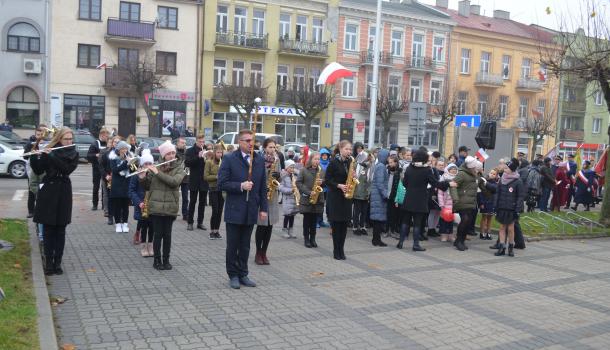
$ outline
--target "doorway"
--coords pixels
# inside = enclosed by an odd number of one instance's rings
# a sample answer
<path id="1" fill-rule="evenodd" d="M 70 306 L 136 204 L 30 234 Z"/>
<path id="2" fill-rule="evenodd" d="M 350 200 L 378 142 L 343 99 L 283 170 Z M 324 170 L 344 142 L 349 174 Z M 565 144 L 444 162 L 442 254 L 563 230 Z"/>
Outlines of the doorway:
<path id="1" fill-rule="evenodd" d="M 118 132 L 120 136 L 125 137 L 131 134 L 135 135 L 136 131 L 136 98 L 119 98 L 119 111 L 118 115 L 119 119 L 118 126 Z"/>
<path id="2" fill-rule="evenodd" d="M 353 142 L 354 130 L 354 119 L 352 119 L 342 118 L 340 124 L 340 140 L 347 140 L 351 142 Z"/>

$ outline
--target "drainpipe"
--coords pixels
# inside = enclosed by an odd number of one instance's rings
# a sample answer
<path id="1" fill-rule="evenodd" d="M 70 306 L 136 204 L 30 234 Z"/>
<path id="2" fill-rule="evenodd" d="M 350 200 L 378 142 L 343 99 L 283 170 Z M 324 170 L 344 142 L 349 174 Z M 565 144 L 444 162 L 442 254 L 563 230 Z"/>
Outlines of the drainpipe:
<path id="1" fill-rule="evenodd" d="M 50 8 L 49 1 L 51 0 L 46 0 L 45 3 L 45 55 L 44 59 L 45 63 L 44 82 L 44 110 L 49 119 L 47 124 L 52 126 L 53 122 L 53 117 L 50 113 L 49 90 L 49 73 L 50 69 L 49 64 L 49 53 L 51 45 L 50 40 L 49 30 L 50 26 L 49 22 L 50 20 Z"/>
<path id="2" fill-rule="evenodd" d="M 200 60 L 200 42 L 202 39 L 200 27 L 200 18 L 202 2 L 198 0 L 197 5 L 197 33 L 196 56 L 196 81 L 195 94 L 196 98 L 195 107 L 195 117 L 194 124 L 195 134 L 199 134 L 201 125 L 201 113 L 202 109 L 201 107 L 203 102 L 202 98 L 201 83 L 201 78 L 202 60 Z"/>

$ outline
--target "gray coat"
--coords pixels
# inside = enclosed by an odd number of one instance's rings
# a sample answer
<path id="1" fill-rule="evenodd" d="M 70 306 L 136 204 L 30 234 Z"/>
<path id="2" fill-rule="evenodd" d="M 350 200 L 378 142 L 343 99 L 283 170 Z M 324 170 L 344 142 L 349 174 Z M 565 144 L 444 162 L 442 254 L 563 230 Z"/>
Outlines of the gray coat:
<path id="1" fill-rule="evenodd" d="M 257 220 L 257 225 L 264 226 L 271 226 L 275 224 L 279 221 L 280 212 L 279 207 L 279 193 L 277 190 L 273 195 L 273 196 L 268 202 L 268 220 L 261 220 L 260 217 Z M 269 179 L 273 171 L 280 173 L 281 169 L 279 160 L 276 164 L 275 169 L 266 169 L 266 179 Z M 264 187 L 267 188 L 267 183 L 265 183 Z"/>
<path id="2" fill-rule="evenodd" d="M 313 205 L 309 203 L 310 195 L 318 169 L 314 168 L 309 168 L 300 170 L 297 180 L 297 186 L 301 195 L 301 199 L 299 207 L 299 211 L 304 214 L 307 213 L 314 213 L 321 214 L 324 210 L 324 193 L 319 194 L 317 203 Z M 324 182 L 325 174 L 324 170 L 320 170 L 320 177 Z"/>
<path id="3" fill-rule="evenodd" d="M 281 180 L 280 191 L 282 194 L 282 205 L 283 215 L 289 216 L 299 214 L 299 210 L 296 204 L 295 197 L 293 192 L 292 183 L 292 176 L 296 177 L 298 174 L 290 174 L 286 172 L 283 175 Z"/>
<path id="4" fill-rule="evenodd" d="M 380 221 L 387 221 L 387 200 L 389 195 L 388 188 L 389 174 L 386 167 L 389 151 L 385 149 L 379 150 L 378 158 L 378 162 L 375 166 L 373 179 L 370 191 L 370 216 L 371 220 Z"/>

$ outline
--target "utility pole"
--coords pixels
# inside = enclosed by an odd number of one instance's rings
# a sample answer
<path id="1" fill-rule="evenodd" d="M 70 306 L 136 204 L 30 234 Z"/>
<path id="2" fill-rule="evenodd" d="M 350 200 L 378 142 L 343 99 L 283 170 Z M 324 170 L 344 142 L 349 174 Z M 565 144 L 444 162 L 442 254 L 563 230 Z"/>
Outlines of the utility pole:
<path id="1" fill-rule="evenodd" d="M 379 65 L 381 42 L 380 41 L 381 24 L 382 0 L 377 0 L 376 26 L 375 31 L 375 44 L 373 50 L 373 74 L 371 86 L 371 99 L 370 110 L 369 133 L 368 146 L 371 150 L 374 146 L 377 102 L 378 90 L 378 83 Z"/>

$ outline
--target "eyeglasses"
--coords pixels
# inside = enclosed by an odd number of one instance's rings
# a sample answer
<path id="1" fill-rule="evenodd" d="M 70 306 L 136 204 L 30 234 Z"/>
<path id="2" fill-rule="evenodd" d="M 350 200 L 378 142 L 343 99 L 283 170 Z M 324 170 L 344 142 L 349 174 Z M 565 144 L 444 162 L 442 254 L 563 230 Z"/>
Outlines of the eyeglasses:
<path id="1" fill-rule="evenodd" d="M 243 142 L 248 142 L 248 143 L 253 141 L 251 140 L 253 139 L 241 139 L 243 140 L 239 140 Z"/>
<path id="2" fill-rule="evenodd" d="M 72 138 L 63 138 L 61 140 L 67 141 L 71 141 L 74 139 Z"/>

